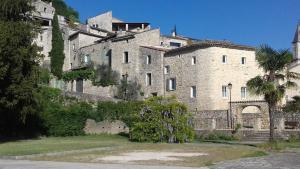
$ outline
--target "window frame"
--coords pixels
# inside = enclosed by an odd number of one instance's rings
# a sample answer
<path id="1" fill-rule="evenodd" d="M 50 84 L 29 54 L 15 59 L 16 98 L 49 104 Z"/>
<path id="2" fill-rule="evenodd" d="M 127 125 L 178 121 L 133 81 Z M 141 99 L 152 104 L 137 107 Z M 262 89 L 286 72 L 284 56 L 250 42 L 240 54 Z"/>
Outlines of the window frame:
<path id="1" fill-rule="evenodd" d="M 146 64 L 148 65 L 152 64 L 152 56 L 151 55 L 147 55 L 146 60 Z"/>
<path id="2" fill-rule="evenodd" d="M 165 66 L 164 67 L 164 73 L 165 75 L 170 74 L 170 67 L 171 66 L 167 65 Z"/>
<path id="3" fill-rule="evenodd" d="M 247 87 L 241 87 L 241 99 L 246 99 L 247 97 Z"/>
<path id="4" fill-rule="evenodd" d="M 196 57 L 197 56 L 192 56 L 192 65 L 196 65 L 197 62 Z"/>
<path id="5" fill-rule="evenodd" d="M 152 73 L 146 73 L 146 86 L 152 86 Z"/>
<path id="6" fill-rule="evenodd" d="M 197 90 L 196 86 L 191 86 L 190 91 L 190 97 L 192 98 L 196 98 L 197 96 Z"/>
<path id="7" fill-rule="evenodd" d="M 123 62 L 124 64 L 128 64 L 129 62 L 129 52 L 128 51 L 124 51 L 123 54 Z"/>
<path id="8" fill-rule="evenodd" d="M 246 57 L 241 57 L 241 65 L 246 65 L 246 61 L 247 61 Z"/>
<path id="9" fill-rule="evenodd" d="M 172 78 L 168 79 L 168 91 L 175 91 L 176 89 L 176 78 Z"/>
<path id="10" fill-rule="evenodd" d="M 226 55 L 222 55 L 222 62 L 223 64 L 227 64 L 228 62 L 228 56 Z"/>
<path id="11" fill-rule="evenodd" d="M 226 85 L 222 85 L 222 98 L 228 98 L 228 86 Z"/>

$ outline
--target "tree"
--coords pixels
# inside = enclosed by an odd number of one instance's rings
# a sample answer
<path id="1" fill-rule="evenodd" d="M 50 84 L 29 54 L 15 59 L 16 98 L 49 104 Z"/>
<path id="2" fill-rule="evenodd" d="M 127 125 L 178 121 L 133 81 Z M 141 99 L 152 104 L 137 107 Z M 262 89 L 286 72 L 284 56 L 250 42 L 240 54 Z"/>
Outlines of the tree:
<path id="1" fill-rule="evenodd" d="M 293 60 L 292 54 L 287 50 L 281 50 L 277 51 L 266 45 L 262 45 L 257 49 L 256 54 L 256 59 L 258 63 L 260 68 L 262 68 L 264 72 L 264 76 L 257 76 L 251 79 L 247 82 L 247 86 L 250 92 L 256 95 L 263 95 L 265 100 L 268 104 L 269 108 L 270 130 L 270 141 L 274 141 L 274 113 L 278 110 L 279 102 L 284 96 L 287 88 L 294 87 L 296 86 L 296 83 L 290 81 L 294 79 L 299 79 L 300 75 L 297 73 L 288 71 L 288 66 Z"/>
<path id="2" fill-rule="evenodd" d="M 118 83 L 119 79 L 119 73 L 116 71 L 112 70 L 110 66 L 103 64 L 102 65 L 98 65 L 95 71 L 95 76 L 93 81 L 93 85 L 106 87 L 112 85 L 116 85 Z"/>
<path id="3" fill-rule="evenodd" d="M 187 112 L 187 108 L 184 104 L 180 103 L 173 97 L 163 98 L 165 97 L 152 97 L 145 101 L 140 111 L 136 113 L 137 118 L 134 118 L 132 127 L 130 129 L 130 139 L 136 141 L 168 142 L 169 143 L 180 143 L 192 141 L 194 134 L 194 130 L 191 123 L 192 119 L 192 115 Z"/>
<path id="4" fill-rule="evenodd" d="M 62 77 L 64 60 L 65 57 L 64 52 L 64 42 L 61 31 L 60 30 L 57 14 L 55 14 L 54 17 L 53 21 L 52 38 L 52 49 L 49 54 L 49 55 L 51 59 L 51 73 L 57 77 L 60 78 Z"/>
<path id="5" fill-rule="evenodd" d="M 38 61 L 41 56 L 38 54 L 39 48 L 37 45 L 33 44 L 33 40 L 36 35 L 38 27 L 30 16 L 30 14 L 34 8 L 31 5 L 31 0 L 1 0 L 0 5 L 0 81 L 0 136 L 22 136 L 30 134 L 36 129 L 38 123 L 37 118 L 39 107 L 38 101 L 35 96 L 38 83 L 38 78 L 39 66 Z"/>
<path id="6" fill-rule="evenodd" d="M 120 83 L 117 87 L 117 93 L 115 97 L 119 99 L 125 100 L 128 101 L 138 100 L 138 99 L 140 95 L 141 86 L 135 81 L 128 81 L 126 76 L 126 78 L 122 79 Z"/>
<path id="7" fill-rule="evenodd" d="M 287 102 L 287 104 L 283 107 L 283 111 L 293 113 L 300 113 L 300 96 L 294 96 L 292 101 Z"/>

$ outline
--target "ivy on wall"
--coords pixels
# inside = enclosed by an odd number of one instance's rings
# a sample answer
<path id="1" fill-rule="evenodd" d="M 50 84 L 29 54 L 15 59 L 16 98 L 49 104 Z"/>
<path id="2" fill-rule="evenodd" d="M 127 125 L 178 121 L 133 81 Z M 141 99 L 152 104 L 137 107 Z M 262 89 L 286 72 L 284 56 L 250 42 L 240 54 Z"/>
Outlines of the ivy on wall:
<path id="1" fill-rule="evenodd" d="M 67 82 L 69 82 L 80 78 L 84 80 L 91 80 L 95 79 L 95 73 L 93 69 L 81 69 L 77 70 L 74 70 L 69 72 L 65 72 L 62 77 L 63 80 Z"/>

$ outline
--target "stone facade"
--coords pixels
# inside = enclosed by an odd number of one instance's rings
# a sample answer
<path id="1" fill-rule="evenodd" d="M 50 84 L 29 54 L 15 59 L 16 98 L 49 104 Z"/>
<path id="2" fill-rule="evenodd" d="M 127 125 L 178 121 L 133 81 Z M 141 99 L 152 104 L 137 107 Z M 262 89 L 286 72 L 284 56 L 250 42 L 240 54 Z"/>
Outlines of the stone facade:
<path id="1" fill-rule="evenodd" d="M 104 133 L 109 134 L 129 133 L 129 129 L 125 123 L 121 121 L 118 120 L 114 121 L 109 121 L 95 122 L 94 120 L 88 119 L 86 122 L 86 124 L 84 130 L 86 134 L 100 134 Z"/>
<path id="2" fill-rule="evenodd" d="M 223 110 L 228 108 L 230 92 L 228 88 L 226 90 L 226 95 L 222 96 L 222 86 L 228 86 L 229 83 L 232 83 L 231 97 L 233 101 L 262 100 L 258 97 L 249 95 L 246 90 L 246 96 L 242 98 L 241 93 L 241 88 L 246 87 L 246 83 L 249 79 L 261 74 L 263 73 L 258 67 L 255 58 L 255 53 L 254 49 L 236 49 L 232 47 L 222 47 L 215 45 L 207 47 L 191 48 L 186 48 L 186 50 L 170 52 L 166 53 L 164 64 L 170 66 L 170 73 L 165 76 L 165 82 L 172 78 L 176 79 L 176 89 L 167 91 L 165 95 L 176 95 L 179 99 L 188 104 L 191 109 L 204 110 Z M 196 97 L 191 97 L 191 88 L 192 86 L 196 87 Z M 243 65 L 241 62 L 242 57 L 246 59 L 245 63 Z M 223 56 L 226 56 L 225 63 L 223 63 Z"/>

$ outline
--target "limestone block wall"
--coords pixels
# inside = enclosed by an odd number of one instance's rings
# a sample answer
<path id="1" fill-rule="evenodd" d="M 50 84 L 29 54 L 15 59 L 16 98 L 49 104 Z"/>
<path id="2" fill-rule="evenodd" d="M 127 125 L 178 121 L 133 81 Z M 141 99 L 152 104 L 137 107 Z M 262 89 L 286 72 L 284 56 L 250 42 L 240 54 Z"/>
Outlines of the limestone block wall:
<path id="1" fill-rule="evenodd" d="M 139 68 L 139 72 L 138 77 L 139 83 L 142 87 L 142 91 L 144 92 L 144 97 L 146 98 L 152 96 L 154 92 L 155 93 L 159 96 L 163 96 L 164 94 L 165 89 L 164 80 L 164 75 L 163 62 L 164 52 L 162 51 L 146 48 L 142 47 L 140 48 L 139 61 L 139 65 L 138 63 Z M 151 73 L 151 85 L 147 85 L 146 80 L 147 73 Z M 147 57 L 150 56 L 151 58 L 151 64 L 147 63 Z"/>
<path id="2" fill-rule="evenodd" d="M 98 24 L 98 27 L 102 29 L 109 30 L 107 31 L 112 31 L 112 11 L 108 11 L 110 12 L 107 12 L 103 14 L 90 18 L 87 20 L 88 24 L 88 25 L 92 26 L 93 25 Z"/>
<path id="3" fill-rule="evenodd" d="M 165 76 L 165 80 L 176 77 L 176 90 L 166 92 L 166 95 L 175 95 L 183 102 L 187 103 L 190 109 L 194 110 L 197 108 L 199 110 L 221 110 L 228 109 L 229 97 L 229 90 L 227 91 L 228 97 L 222 97 L 222 86 L 228 85 L 228 83 L 233 83 L 232 94 L 232 101 L 262 100 L 261 97 L 250 95 L 248 91 L 245 99 L 241 98 L 241 87 L 245 87 L 248 80 L 258 75 L 262 75 L 262 71 L 258 69 L 258 66 L 255 60 L 255 52 L 243 50 L 215 47 L 208 47 L 210 48 L 198 49 L 169 55 L 165 57 L 164 65 L 170 65 L 171 71 L 169 75 Z M 197 94 L 196 98 L 191 98 L 191 86 L 196 86 Z M 227 55 L 227 63 L 222 63 L 222 56 Z M 246 65 L 241 64 L 241 57 L 246 57 Z M 192 65 L 192 58 L 196 56 L 196 64 Z"/>
<path id="4" fill-rule="evenodd" d="M 111 134 L 128 133 L 129 133 L 129 129 L 125 123 L 121 121 L 118 120 L 114 121 L 109 121 L 95 122 L 94 120 L 88 119 L 86 122 L 86 124 L 84 130 L 86 134 L 99 134 L 104 133 Z"/>

